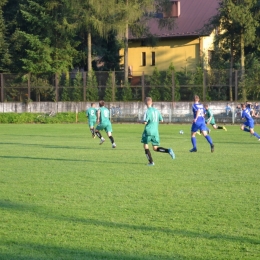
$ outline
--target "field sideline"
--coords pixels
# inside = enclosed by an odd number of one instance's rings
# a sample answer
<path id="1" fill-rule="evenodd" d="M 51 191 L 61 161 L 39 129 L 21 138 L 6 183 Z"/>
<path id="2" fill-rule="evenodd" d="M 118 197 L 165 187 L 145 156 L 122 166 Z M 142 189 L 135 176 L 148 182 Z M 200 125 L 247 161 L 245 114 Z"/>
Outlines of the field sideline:
<path id="1" fill-rule="evenodd" d="M 92 139 L 87 124 L 56 124 L 52 125 L 30 124 L 17 125 L 1 124 L 0 175 L 0 259 L 9 260 L 89 259 L 126 260 L 165 260 L 180 259 L 184 260 L 241 259 L 260 259 L 260 142 L 249 134 L 241 131 L 238 126 L 226 125 L 228 131 L 210 129 L 216 152 L 211 153 L 210 148 L 204 137 L 197 135 L 198 153 L 190 153 L 190 125 L 160 125 L 161 146 L 173 149 L 177 157 L 173 161 L 168 154 L 152 152 L 155 167 L 146 167 L 147 162 L 140 139 L 144 126 L 140 124 L 113 124 L 116 149 L 112 149 L 109 140 L 102 131 L 107 141 L 100 147 L 98 138 Z M 260 133 L 260 126 L 256 125 L 255 131 Z M 180 130 L 184 131 L 183 135 L 178 134 Z"/>

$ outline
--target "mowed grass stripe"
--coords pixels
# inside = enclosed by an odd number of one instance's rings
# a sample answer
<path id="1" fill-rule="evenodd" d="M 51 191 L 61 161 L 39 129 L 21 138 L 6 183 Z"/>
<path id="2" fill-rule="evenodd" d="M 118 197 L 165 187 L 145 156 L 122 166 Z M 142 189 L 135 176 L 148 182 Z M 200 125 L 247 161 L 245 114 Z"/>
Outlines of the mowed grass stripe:
<path id="1" fill-rule="evenodd" d="M 208 144 L 203 136 L 197 136 L 198 152 L 190 154 L 190 125 L 160 125 L 161 146 L 172 147 L 177 158 L 173 160 L 166 154 L 151 152 L 155 162 L 155 167 L 146 167 L 147 161 L 140 140 L 144 125 L 124 124 L 114 124 L 113 128 L 117 149 L 112 149 L 108 137 L 101 147 L 98 139 L 92 139 L 87 124 L 62 125 L 0 125 L 1 132 L 0 165 L 0 259 L 163 259 L 258 259 L 260 252 L 260 205 L 259 174 L 260 165 L 259 154 L 260 142 L 246 133 L 239 130 L 239 126 L 227 126 L 228 132 L 212 130 L 211 134 L 216 148 L 212 155 Z M 179 130 L 184 130 L 184 135 L 179 135 Z M 255 130 L 260 132 L 260 127 L 256 126 Z"/>

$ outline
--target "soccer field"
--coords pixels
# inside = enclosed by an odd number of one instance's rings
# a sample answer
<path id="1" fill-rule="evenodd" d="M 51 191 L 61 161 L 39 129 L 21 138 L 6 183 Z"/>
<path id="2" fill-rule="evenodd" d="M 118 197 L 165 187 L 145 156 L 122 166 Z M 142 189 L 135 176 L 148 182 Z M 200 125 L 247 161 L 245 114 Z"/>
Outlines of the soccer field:
<path id="1" fill-rule="evenodd" d="M 260 142 L 249 134 L 241 131 L 238 126 L 227 126 L 228 131 L 212 130 L 210 134 L 215 145 L 215 152 L 211 153 L 210 148 L 204 137 L 197 136 L 198 153 L 190 153 L 190 125 L 159 125 L 161 146 L 174 149 L 176 157 L 175 161 L 167 154 L 151 151 L 155 164 L 154 168 L 146 166 L 147 160 L 140 140 L 144 126 L 140 124 L 113 124 L 116 149 L 112 149 L 109 140 L 103 131 L 106 142 L 99 146 L 99 138 L 92 139 L 87 124 L 33 125 L 0 125 L 1 142 L 0 155 L 0 259 L 11 260 L 87 259 L 128 260 L 181 259 L 185 260 L 240 259 L 260 259 Z M 260 134 L 260 126 L 256 126 L 254 130 Z M 184 130 L 184 134 L 180 135 L 179 130 Z"/>

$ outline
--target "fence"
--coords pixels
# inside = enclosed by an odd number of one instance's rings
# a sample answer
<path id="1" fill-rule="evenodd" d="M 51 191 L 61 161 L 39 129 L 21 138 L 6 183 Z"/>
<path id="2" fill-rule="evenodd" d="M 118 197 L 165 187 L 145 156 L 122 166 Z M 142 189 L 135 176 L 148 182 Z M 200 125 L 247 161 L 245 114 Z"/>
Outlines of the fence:
<path id="1" fill-rule="evenodd" d="M 0 73 L 0 102 L 41 102 L 50 101 L 54 102 L 63 101 L 94 101 L 103 99 L 107 101 L 143 101 L 146 96 L 152 96 L 154 101 L 191 101 L 194 94 L 198 94 L 203 101 L 236 101 L 242 98 L 243 89 L 249 100 L 258 100 L 260 97 L 260 79 L 251 77 L 250 71 L 246 73 L 242 82 L 241 71 L 236 70 L 231 72 L 228 70 L 213 70 L 209 71 L 197 70 L 198 71 L 188 72 L 184 71 L 180 72 L 169 72 L 163 71 L 156 75 L 148 75 L 138 72 L 133 72 L 133 75 L 129 77 L 129 82 L 125 84 L 123 80 L 124 75 L 124 71 L 114 72 L 95 72 L 94 76 L 89 76 L 87 72 L 78 72 L 61 75 L 39 74 L 28 74 L 24 75 L 18 74 L 10 74 Z M 137 74 L 142 76 L 133 76 Z"/>
<path id="2" fill-rule="evenodd" d="M 32 102 L 27 104 L 20 102 L 6 102 L 4 103 L 0 103 L 0 113 L 21 113 L 25 112 L 36 113 L 40 113 L 50 115 L 54 115 L 60 112 L 78 112 L 84 111 L 91 106 L 91 102 Z M 143 102 L 106 102 L 106 107 L 110 108 L 110 114 L 112 122 L 130 122 L 134 123 L 143 118 L 144 113 L 147 108 Z M 154 102 L 154 106 L 161 112 L 165 123 L 191 123 L 193 119 L 192 110 L 192 102 Z M 213 112 L 217 123 L 230 124 L 234 124 L 241 123 L 241 109 L 238 108 L 238 104 L 234 102 L 230 103 L 231 110 L 227 113 L 225 109 L 227 102 L 208 102 L 209 106 Z M 255 118 L 255 123 L 260 123 L 260 117 Z M 259 115 L 260 111 L 257 111 Z"/>

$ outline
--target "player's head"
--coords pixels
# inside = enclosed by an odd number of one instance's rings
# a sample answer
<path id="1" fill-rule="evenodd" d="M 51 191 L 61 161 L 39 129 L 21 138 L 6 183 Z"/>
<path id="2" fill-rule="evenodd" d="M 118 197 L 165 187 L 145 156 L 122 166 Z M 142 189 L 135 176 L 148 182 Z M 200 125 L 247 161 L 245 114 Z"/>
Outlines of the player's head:
<path id="1" fill-rule="evenodd" d="M 207 109 L 208 109 L 209 105 L 208 104 L 204 104 L 204 108 Z"/>
<path id="2" fill-rule="evenodd" d="M 246 104 L 242 103 L 241 106 L 242 109 L 244 110 L 246 108 Z"/>
<path id="3" fill-rule="evenodd" d="M 198 95 L 194 95 L 194 100 L 195 102 L 199 102 L 200 99 Z"/>
<path id="4" fill-rule="evenodd" d="M 91 103 L 91 107 L 95 107 L 95 103 Z"/>
<path id="5" fill-rule="evenodd" d="M 100 100 L 99 102 L 99 106 L 102 107 L 106 104 L 105 103 L 104 100 Z"/>
<path id="6" fill-rule="evenodd" d="M 152 98 L 150 97 L 146 97 L 145 102 L 145 103 L 147 106 L 151 106 L 152 104 Z"/>

